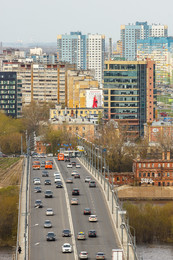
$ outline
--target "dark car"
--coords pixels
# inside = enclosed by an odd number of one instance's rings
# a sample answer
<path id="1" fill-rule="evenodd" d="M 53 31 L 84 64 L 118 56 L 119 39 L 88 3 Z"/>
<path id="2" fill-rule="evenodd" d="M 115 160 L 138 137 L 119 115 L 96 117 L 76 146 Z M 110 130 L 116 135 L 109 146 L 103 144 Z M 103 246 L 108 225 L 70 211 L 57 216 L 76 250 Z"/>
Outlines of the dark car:
<path id="1" fill-rule="evenodd" d="M 56 181 L 56 188 L 62 188 L 63 186 L 62 182 L 60 181 Z"/>
<path id="2" fill-rule="evenodd" d="M 74 178 L 80 178 L 80 174 L 78 173 L 77 172 L 74 176 Z"/>
<path id="3" fill-rule="evenodd" d="M 76 162 L 74 160 L 72 163 L 71 161 L 72 166 L 76 166 Z"/>
<path id="4" fill-rule="evenodd" d="M 45 198 L 52 198 L 53 196 L 53 192 L 50 190 L 46 190 L 45 193 Z"/>
<path id="5" fill-rule="evenodd" d="M 43 207 L 42 202 L 41 200 L 36 200 L 35 203 L 35 208 L 42 208 Z"/>
<path id="6" fill-rule="evenodd" d="M 89 183 L 89 187 L 96 187 L 96 182 L 93 180 L 92 179 Z"/>
<path id="7" fill-rule="evenodd" d="M 66 162 L 70 162 L 70 158 L 68 157 L 67 157 L 63 160 Z"/>
<path id="8" fill-rule="evenodd" d="M 41 193 L 42 190 L 41 187 L 37 186 L 34 188 L 34 192 L 37 193 Z"/>
<path id="9" fill-rule="evenodd" d="M 55 241 L 55 240 L 56 234 L 55 236 L 54 232 L 48 232 L 47 237 L 47 241 Z"/>
<path id="10" fill-rule="evenodd" d="M 43 170 L 45 171 L 42 171 L 42 177 L 48 177 L 49 175 L 48 171 L 47 170 Z"/>
<path id="11" fill-rule="evenodd" d="M 74 188 L 72 191 L 72 195 L 80 195 L 79 189 L 78 188 Z"/>
<path id="12" fill-rule="evenodd" d="M 45 167 L 45 161 L 41 161 L 41 165 L 39 166 L 44 167 Z"/>
<path id="13" fill-rule="evenodd" d="M 92 230 L 88 231 L 88 237 L 96 237 L 97 235 L 96 236 L 96 231 L 95 230 Z"/>
<path id="14" fill-rule="evenodd" d="M 71 235 L 71 231 L 68 229 L 64 229 L 62 232 L 62 236 L 65 237 L 70 237 Z"/>
<path id="15" fill-rule="evenodd" d="M 85 208 L 83 212 L 84 215 L 91 215 L 91 211 L 90 208 Z"/>
<path id="16" fill-rule="evenodd" d="M 51 185 L 51 180 L 46 179 L 44 183 L 46 185 Z"/>

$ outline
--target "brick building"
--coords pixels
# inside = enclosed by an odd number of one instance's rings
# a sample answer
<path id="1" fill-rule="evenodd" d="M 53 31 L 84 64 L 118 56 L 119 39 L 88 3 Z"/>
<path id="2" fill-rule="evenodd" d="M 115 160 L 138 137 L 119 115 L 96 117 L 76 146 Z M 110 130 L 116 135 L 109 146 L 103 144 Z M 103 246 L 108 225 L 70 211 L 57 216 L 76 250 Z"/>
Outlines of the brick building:
<path id="1" fill-rule="evenodd" d="M 173 186 L 173 161 L 170 157 L 170 152 L 167 152 L 167 155 L 165 159 L 165 154 L 163 151 L 162 155 L 162 159 L 135 159 L 133 162 L 133 170 L 135 181 L 140 185 L 148 184 L 158 186 Z"/>
<path id="2" fill-rule="evenodd" d="M 129 184 L 127 185 L 134 184 L 134 173 L 132 172 L 124 172 L 120 173 L 116 172 L 112 172 L 114 173 L 110 173 L 109 182 L 112 183 L 112 176 L 113 178 L 113 184 L 119 186 Z"/>

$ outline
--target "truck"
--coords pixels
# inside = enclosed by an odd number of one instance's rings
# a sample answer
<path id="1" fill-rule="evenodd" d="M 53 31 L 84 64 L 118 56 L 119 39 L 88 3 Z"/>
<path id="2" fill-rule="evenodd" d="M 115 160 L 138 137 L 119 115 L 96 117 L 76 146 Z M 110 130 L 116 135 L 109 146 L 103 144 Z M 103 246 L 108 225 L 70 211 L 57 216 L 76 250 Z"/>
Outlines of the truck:
<path id="1" fill-rule="evenodd" d="M 33 161 L 33 162 L 32 166 L 33 170 L 40 170 L 40 161 Z"/>
<path id="2" fill-rule="evenodd" d="M 112 260 L 123 260 L 123 250 L 121 249 L 112 249 Z"/>

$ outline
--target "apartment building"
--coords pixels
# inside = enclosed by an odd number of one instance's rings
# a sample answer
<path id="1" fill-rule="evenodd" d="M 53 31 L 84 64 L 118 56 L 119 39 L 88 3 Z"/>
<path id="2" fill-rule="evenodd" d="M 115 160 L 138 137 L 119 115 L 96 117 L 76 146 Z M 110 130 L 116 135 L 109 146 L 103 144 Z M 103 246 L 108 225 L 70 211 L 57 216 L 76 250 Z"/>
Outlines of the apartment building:
<path id="1" fill-rule="evenodd" d="M 155 85 L 155 66 L 154 61 L 148 60 L 146 61 L 105 61 L 104 80 L 103 92 L 104 106 L 104 117 L 105 121 L 112 119 L 118 122 L 123 126 L 129 137 L 134 138 L 134 139 L 144 135 L 144 123 L 150 123 L 154 120 L 155 116 L 155 110 L 154 108 L 156 96 Z"/>
<path id="2" fill-rule="evenodd" d="M 158 25 L 156 24 L 150 25 L 149 26 L 147 22 L 136 22 L 135 24 L 121 25 L 120 30 L 120 35 L 122 43 L 122 54 L 126 61 L 127 60 L 136 60 L 137 56 L 137 40 L 143 39 L 147 39 L 150 37 L 167 37 L 168 35 L 168 27 L 165 25 Z"/>
<path id="3" fill-rule="evenodd" d="M 72 64 L 76 64 L 77 69 L 81 70 L 92 69 L 95 71 L 95 79 L 99 81 L 101 84 L 102 80 L 102 75 L 104 64 L 105 42 L 105 37 L 104 35 L 94 34 L 82 35 L 82 33 L 80 32 L 71 32 L 70 35 L 65 34 L 63 35 L 58 35 L 57 38 L 57 61 L 68 62 Z"/>
<path id="4" fill-rule="evenodd" d="M 156 85 L 157 87 L 162 86 L 173 86 L 173 37 L 162 37 L 158 38 L 154 37 L 156 38 L 151 38 L 140 40 L 137 41 L 137 60 L 144 60 L 147 58 L 149 58 L 155 61 L 156 67 Z"/>

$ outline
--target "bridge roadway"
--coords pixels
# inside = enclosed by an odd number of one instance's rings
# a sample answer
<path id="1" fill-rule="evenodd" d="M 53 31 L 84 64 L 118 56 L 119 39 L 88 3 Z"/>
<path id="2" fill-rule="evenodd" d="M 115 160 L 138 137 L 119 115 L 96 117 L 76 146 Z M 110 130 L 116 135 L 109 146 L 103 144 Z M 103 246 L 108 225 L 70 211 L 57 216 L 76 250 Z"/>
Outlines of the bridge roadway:
<path id="1" fill-rule="evenodd" d="M 76 170 L 80 173 L 81 177 L 80 179 L 74 179 L 72 184 L 64 184 L 66 185 L 69 201 L 72 197 L 72 188 L 80 188 L 80 196 L 76 196 L 79 200 L 79 205 L 70 205 L 74 233 L 75 243 L 77 247 L 77 255 L 73 253 L 62 254 L 61 247 L 66 241 L 72 244 L 72 238 L 66 238 L 62 237 L 62 230 L 66 228 L 70 228 L 69 217 L 66 202 L 64 188 L 55 188 L 53 172 L 57 171 L 55 163 L 52 170 L 49 170 L 49 178 L 51 179 L 52 185 L 48 186 L 43 185 L 46 177 L 41 177 L 42 170 L 31 170 L 31 180 L 30 184 L 31 189 L 30 208 L 30 233 L 29 238 L 30 260 L 53 260 L 57 259 L 62 260 L 74 260 L 78 259 L 79 252 L 85 250 L 87 251 L 90 260 L 94 260 L 97 252 L 100 251 L 104 252 L 107 260 L 111 260 L 111 253 L 113 248 L 119 248 L 110 214 L 106 205 L 104 198 L 98 185 L 96 188 L 89 188 L 89 184 L 84 181 L 85 177 L 89 175 L 88 171 L 81 165 L 81 168 L 76 169 L 76 167 L 71 168 L 67 168 L 67 163 L 63 162 L 59 162 L 55 159 L 64 180 L 71 176 L 72 169 Z M 88 215 L 83 215 L 83 211 L 85 207 L 91 208 L 92 214 L 96 214 L 98 218 L 98 222 L 94 223 L 90 223 L 88 220 Z M 34 193 L 33 177 L 40 177 L 41 181 L 42 193 Z M 55 242 L 46 242 L 46 235 L 48 231 L 54 231 L 57 239 Z M 53 226 L 51 229 L 45 229 L 43 226 L 45 219 L 51 219 Z M 48 189 L 53 190 L 54 198 L 44 198 L 44 191 Z M 88 238 L 88 230 L 96 229 L 97 234 L 97 238 Z M 85 232 L 86 240 L 76 240 L 77 233 L 81 231 Z M 34 203 L 36 199 L 41 199 L 43 204 L 43 208 L 34 208 Z M 53 208 L 55 215 L 48 217 L 45 213 L 47 208 Z M 71 159 L 71 161 L 79 161 L 76 159 Z M 45 159 L 39 159 L 40 161 Z"/>

